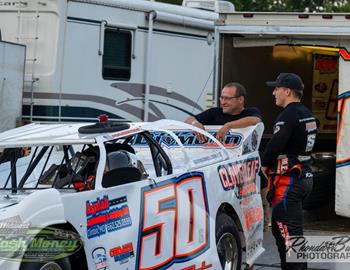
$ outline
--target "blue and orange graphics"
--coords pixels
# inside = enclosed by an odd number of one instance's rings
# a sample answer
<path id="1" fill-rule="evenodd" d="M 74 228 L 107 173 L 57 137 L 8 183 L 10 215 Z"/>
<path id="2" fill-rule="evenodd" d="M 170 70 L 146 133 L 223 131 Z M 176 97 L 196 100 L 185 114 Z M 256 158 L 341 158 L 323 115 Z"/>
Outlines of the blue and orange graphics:
<path id="1" fill-rule="evenodd" d="M 189 173 L 182 176 L 170 179 L 159 184 L 144 187 L 141 192 L 140 219 L 140 223 L 136 269 L 165 269 L 175 263 L 188 261 L 198 256 L 207 250 L 210 246 L 209 239 L 209 211 L 205 183 L 203 174 L 199 172 Z"/>

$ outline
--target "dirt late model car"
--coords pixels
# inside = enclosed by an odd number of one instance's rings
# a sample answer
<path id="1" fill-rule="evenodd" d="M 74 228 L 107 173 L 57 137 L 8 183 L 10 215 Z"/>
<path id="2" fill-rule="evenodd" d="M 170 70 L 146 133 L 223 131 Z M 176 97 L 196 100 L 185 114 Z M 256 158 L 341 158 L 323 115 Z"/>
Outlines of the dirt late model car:
<path id="1" fill-rule="evenodd" d="M 182 122 L 165 120 L 150 123 L 117 123 L 108 121 L 103 123 L 89 124 L 29 124 L 0 134 L 0 269 L 66 269 L 180 269 L 184 270 L 209 269 L 240 269 L 243 249 L 247 264 L 251 265 L 264 250 L 262 246 L 263 230 L 263 213 L 260 195 L 260 179 L 258 173 L 260 163 L 258 149 L 263 130 L 263 124 L 230 131 L 222 144 L 213 137 L 215 126 L 207 132 Z M 207 139 L 204 143 L 196 138 L 197 132 L 205 135 Z"/>

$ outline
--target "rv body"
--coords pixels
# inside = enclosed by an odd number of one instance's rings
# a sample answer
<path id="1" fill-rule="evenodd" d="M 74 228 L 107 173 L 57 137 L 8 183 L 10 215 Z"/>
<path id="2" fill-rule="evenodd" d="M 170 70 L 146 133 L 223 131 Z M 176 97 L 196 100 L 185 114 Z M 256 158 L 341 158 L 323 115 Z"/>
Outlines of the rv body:
<path id="1" fill-rule="evenodd" d="M 4 39 L 27 45 L 26 73 L 23 100 L 23 118 L 32 121 L 94 121 L 99 114 L 106 113 L 112 119 L 123 121 L 155 120 L 164 118 L 183 120 L 188 114 L 197 113 L 213 105 L 214 87 L 214 63 L 216 48 L 214 37 L 214 24 L 218 17 L 217 13 L 160 3 L 138 0 L 76 0 L 68 1 L 52 0 L 0 2 L 0 26 Z"/>
<path id="2" fill-rule="evenodd" d="M 20 120 L 22 109 L 22 96 L 24 76 L 25 57 L 26 53 L 26 47 L 22 45 L 3 41 L 1 39 L 1 31 L 0 34 L 0 132 L 16 127 L 16 123 Z"/>
<path id="3" fill-rule="evenodd" d="M 217 71 L 218 81 L 217 89 L 231 81 L 238 81 L 247 87 L 248 93 L 247 105 L 257 106 L 262 112 L 265 131 L 262 147 L 272 135 L 272 129 L 274 121 L 281 110 L 275 106 L 275 100 L 272 94 L 273 89 L 266 86 L 265 82 L 275 80 L 278 74 L 284 72 L 291 72 L 299 74 L 303 79 L 305 86 L 302 102 L 311 109 L 313 113 L 320 121 L 320 125 L 313 154 L 314 190 L 305 203 L 306 208 L 315 208 L 331 200 L 335 201 L 335 210 L 338 215 L 350 217 L 350 198 L 348 194 L 350 183 L 348 179 L 350 172 L 350 140 L 349 105 L 350 89 L 350 29 L 349 14 L 261 13 L 236 12 L 221 14 L 217 29 L 217 38 L 220 44 L 219 67 Z"/>

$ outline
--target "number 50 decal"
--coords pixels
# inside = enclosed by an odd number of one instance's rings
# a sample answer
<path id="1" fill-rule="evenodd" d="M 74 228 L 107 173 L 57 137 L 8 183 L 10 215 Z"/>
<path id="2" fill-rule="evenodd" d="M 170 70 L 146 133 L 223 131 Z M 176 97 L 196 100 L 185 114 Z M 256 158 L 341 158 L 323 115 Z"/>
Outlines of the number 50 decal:
<path id="1" fill-rule="evenodd" d="M 140 226 L 138 243 L 137 264 L 136 269 L 165 269 L 174 263 L 186 261 L 190 260 L 198 256 L 209 248 L 209 213 L 205 185 L 202 173 L 190 173 L 177 178 L 170 179 L 156 186 L 148 186 L 142 189 L 141 196 L 141 203 Z"/>

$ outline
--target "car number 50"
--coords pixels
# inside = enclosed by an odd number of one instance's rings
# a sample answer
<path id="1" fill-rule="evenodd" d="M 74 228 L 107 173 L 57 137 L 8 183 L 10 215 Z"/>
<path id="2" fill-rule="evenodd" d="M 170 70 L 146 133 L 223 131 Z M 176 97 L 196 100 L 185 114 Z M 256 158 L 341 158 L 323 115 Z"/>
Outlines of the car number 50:
<path id="1" fill-rule="evenodd" d="M 165 268 L 174 263 L 186 261 L 196 257 L 207 249 L 209 229 L 208 224 L 208 211 L 205 187 L 202 174 L 197 173 L 178 178 L 172 179 L 159 186 L 143 190 L 141 207 L 142 207 L 139 243 L 138 261 L 138 265 L 137 269 L 158 269 Z"/>

